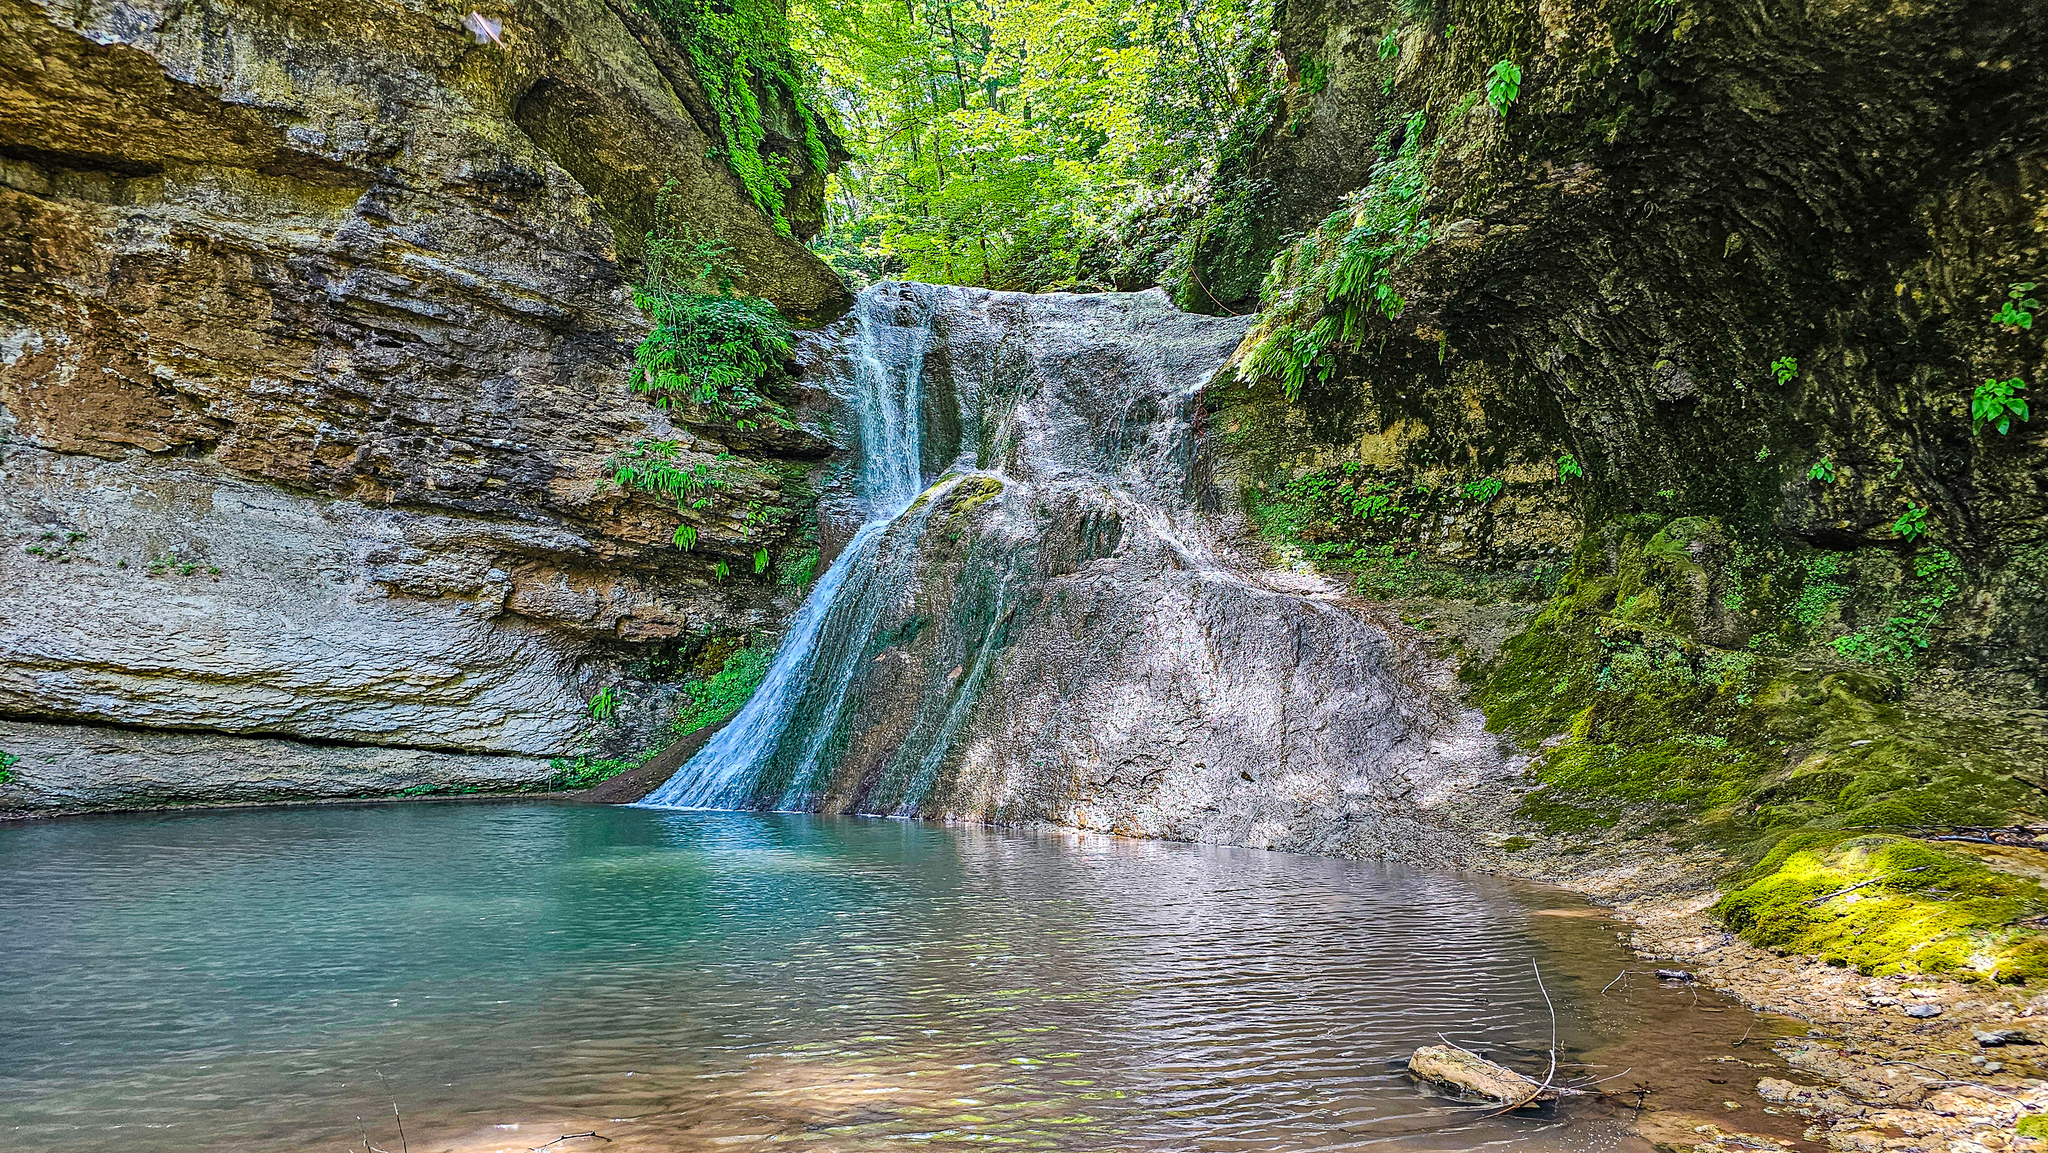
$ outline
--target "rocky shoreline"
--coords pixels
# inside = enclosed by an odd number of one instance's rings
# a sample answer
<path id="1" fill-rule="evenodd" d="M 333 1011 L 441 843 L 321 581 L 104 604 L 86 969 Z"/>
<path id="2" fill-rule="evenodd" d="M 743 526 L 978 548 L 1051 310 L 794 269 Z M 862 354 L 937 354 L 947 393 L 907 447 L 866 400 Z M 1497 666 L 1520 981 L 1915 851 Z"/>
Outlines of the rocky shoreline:
<path id="1" fill-rule="evenodd" d="M 1779 956 L 1751 945 L 1713 922 L 1707 911 L 1720 894 L 1705 880 L 1716 862 L 1700 853 L 1623 861 L 1611 849 L 1599 857 L 1515 862 L 1499 871 L 1559 885 L 1610 908 L 1630 926 L 1626 943 L 1646 960 L 1691 972 L 1702 987 L 1718 990 L 1757 1010 L 1798 1019 L 1810 1026 L 1804 1036 L 1779 1039 L 1772 1048 L 1807 1084 L 1782 1077 L 1760 1076 L 1723 1116 L 1647 1112 L 1639 1130 L 1657 1149 L 1671 1153 L 1787 1148 L 1785 1139 L 1757 1135 L 1745 1121 L 1759 1113 L 1802 1117 L 1809 1148 L 1859 1153 L 1992 1153 L 2048 1149 L 2048 1140 L 2016 1132 L 2023 1117 L 2048 1117 L 2048 1033 L 2048 992 L 1920 975 L 1867 976 L 1808 957 Z"/>

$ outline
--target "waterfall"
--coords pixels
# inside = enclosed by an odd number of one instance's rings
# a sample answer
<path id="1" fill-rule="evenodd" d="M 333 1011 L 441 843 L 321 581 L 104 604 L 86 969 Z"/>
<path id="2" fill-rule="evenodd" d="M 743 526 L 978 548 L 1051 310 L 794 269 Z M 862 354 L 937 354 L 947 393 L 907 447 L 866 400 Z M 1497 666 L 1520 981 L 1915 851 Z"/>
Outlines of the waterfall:
<path id="1" fill-rule="evenodd" d="M 762 683 L 738 714 L 664 784 L 638 803 L 650 807 L 700 809 L 805 808 L 826 757 L 827 745 L 847 704 L 860 660 L 888 597 L 901 590 L 908 549 L 881 556 L 879 548 L 893 525 L 906 518 L 924 487 L 922 419 L 924 360 L 932 341 L 932 301 L 921 285 L 884 285 L 861 296 L 852 341 L 852 379 L 842 399 L 858 414 L 861 456 L 855 484 L 868 518 L 820 578 L 795 617 Z"/>
<path id="2" fill-rule="evenodd" d="M 643 804 L 674 807 L 794 810 L 1053 823 L 1147 835 L 1352 855 L 1428 859 L 1455 854 L 1440 826 L 1417 816 L 1508 770 L 1482 715 L 1457 705 L 1450 674 L 1348 601 L 1340 584 L 1262 557 L 1237 496 L 1274 477 L 1241 453 L 1271 439 L 1257 425 L 1287 416 L 1221 377 L 1249 322 L 1183 314 L 1161 292 L 1021 295 L 972 288 L 887 284 L 868 290 L 850 321 L 814 337 L 828 387 L 843 401 L 859 455 L 852 476 L 866 519 L 798 612 L 762 686 L 731 723 Z"/>

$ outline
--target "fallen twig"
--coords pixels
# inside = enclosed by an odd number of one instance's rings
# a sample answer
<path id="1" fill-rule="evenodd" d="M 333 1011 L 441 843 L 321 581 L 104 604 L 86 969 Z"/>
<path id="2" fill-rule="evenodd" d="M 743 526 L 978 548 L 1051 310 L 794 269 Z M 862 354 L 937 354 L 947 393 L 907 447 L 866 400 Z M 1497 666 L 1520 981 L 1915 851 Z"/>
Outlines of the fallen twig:
<path id="1" fill-rule="evenodd" d="M 534 1153 L 565 1141 L 576 1139 L 593 1138 L 610 1143 L 611 1139 L 593 1130 L 584 1132 L 564 1135 L 537 1147 L 531 1147 Z"/>
<path id="2" fill-rule="evenodd" d="M 1803 902 L 1804 907 L 1816 907 L 1831 899 L 1865 887 L 1912 873 L 1924 871 L 1934 866 L 1923 865 L 1872 878 Z"/>
<path id="3" fill-rule="evenodd" d="M 397 1124 L 398 1131 L 401 1137 L 401 1153 L 409 1153 L 409 1144 L 406 1139 L 403 1128 L 402 1116 L 399 1111 L 399 1107 L 394 1095 L 390 1094 L 388 1083 L 381 1072 L 381 1070 L 377 1070 L 380 1082 L 391 1097 L 392 1106 Z"/>
<path id="4" fill-rule="evenodd" d="M 1555 1009 L 1541 978 L 1540 967 L 1532 959 L 1532 966 L 1539 989 L 1543 996 L 1549 1011 L 1551 1031 L 1549 1051 L 1550 1063 L 1544 1081 L 1533 1091 L 1521 1100 L 1512 1103 L 1495 1114 L 1497 1116 L 1525 1107 L 1540 1098 L 1550 1087 L 1557 1069 L 1557 1030 Z"/>

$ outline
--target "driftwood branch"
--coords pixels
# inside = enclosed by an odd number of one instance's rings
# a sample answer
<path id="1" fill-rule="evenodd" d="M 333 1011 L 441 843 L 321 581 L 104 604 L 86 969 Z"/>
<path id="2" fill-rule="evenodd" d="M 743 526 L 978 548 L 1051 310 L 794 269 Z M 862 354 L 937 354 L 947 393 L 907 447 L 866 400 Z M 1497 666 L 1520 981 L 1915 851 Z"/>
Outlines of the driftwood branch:
<path id="1" fill-rule="evenodd" d="M 563 1135 L 540 1146 L 531 1148 L 533 1153 L 570 1140 L 592 1138 L 608 1143 L 612 1140 L 593 1130 L 578 1133 Z"/>

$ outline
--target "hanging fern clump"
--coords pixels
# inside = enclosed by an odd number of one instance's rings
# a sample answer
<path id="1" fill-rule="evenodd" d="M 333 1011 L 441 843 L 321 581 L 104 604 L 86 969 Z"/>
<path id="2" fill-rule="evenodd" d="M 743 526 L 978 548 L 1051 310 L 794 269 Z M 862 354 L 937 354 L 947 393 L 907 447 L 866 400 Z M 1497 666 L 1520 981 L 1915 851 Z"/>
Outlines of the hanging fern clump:
<path id="1" fill-rule="evenodd" d="M 779 369 L 791 351 L 790 329 L 772 304 L 759 298 L 688 293 L 642 288 L 635 291 L 635 303 L 654 320 L 653 330 L 637 349 L 631 387 L 664 408 L 680 403 L 705 406 L 720 417 L 751 425 L 741 414 L 764 412 L 780 418 L 782 407 L 759 390 L 763 382 Z"/>
<path id="2" fill-rule="evenodd" d="M 784 407 L 763 392 L 766 382 L 781 370 L 791 352 L 791 330 L 774 305 L 765 299 L 739 294 L 734 288 L 740 269 L 731 257 L 731 246 L 707 237 L 682 218 L 666 189 L 658 204 L 656 227 L 647 235 L 646 274 L 634 291 L 635 304 L 654 322 L 650 333 L 637 347 L 631 387 L 660 406 L 691 405 L 708 409 L 716 418 L 734 420 L 741 429 L 756 427 L 761 416 L 788 427 Z"/>

